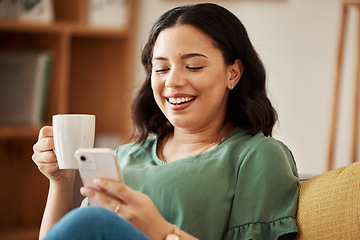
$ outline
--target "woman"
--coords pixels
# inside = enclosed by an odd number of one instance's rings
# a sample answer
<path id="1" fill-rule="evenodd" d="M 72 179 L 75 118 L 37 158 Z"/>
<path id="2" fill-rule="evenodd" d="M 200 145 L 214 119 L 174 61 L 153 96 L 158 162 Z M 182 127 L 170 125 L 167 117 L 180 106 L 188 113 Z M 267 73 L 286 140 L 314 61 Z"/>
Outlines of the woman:
<path id="1" fill-rule="evenodd" d="M 89 207 L 77 209 L 63 217 L 71 208 L 70 204 L 73 181 L 73 172 L 58 169 L 53 150 L 52 130 L 49 126 L 42 129 L 38 141 L 34 146 L 34 160 L 38 167 L 50 180 L 50 189 L 41 229 L 41 238 L 52 228 L 47 235 L 47 239 L 149 239 L 295 239 L 297 235 L 296 214 L 298 191 L 298 182 L 296 166 L 290 151 L 284 144 L 272 138 L 271 135 L 277 116 L 266 94 L 265 70 L 247 35 L 242 23 L 229 11 L 215 4 L 198 4 L 174 8 L 161 16 L 154 25 L 142 54 L 142 61 L 146 71 L 146 78 L 133 103 L 133 118 L 135 125 L 135 144 L 122 145 L 116 150 L 126 184 L 100 179 L 93 182 L 103 191 L 98 191 L 84 186 L 80 193 L 103 207 Z"/>

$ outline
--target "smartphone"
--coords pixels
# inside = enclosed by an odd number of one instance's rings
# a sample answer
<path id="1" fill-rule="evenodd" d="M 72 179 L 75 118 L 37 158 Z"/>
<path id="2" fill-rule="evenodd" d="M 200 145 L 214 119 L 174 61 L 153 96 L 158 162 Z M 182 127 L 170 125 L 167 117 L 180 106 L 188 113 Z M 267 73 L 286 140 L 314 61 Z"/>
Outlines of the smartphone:
<path id="1" fill-rule="evenodd" d="M 96 188 L 93 183 L 94 178 L 104 178 L 116 181 L 123 181 L 123 179 L 118 162 L 115 151 L 109 148 L 81 148 L 76 151 L 74 155 L 78 162 L 79 166 L 79 173 L 81 178 L 84 185 Z"/>

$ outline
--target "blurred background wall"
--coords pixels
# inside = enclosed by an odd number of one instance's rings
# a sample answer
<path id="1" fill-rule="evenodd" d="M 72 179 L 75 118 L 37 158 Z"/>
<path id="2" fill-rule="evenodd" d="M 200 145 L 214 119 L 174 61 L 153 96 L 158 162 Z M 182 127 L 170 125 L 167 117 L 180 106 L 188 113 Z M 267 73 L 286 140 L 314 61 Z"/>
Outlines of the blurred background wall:
<path id="1" fill-rule="evenodd" d="M 268 76 L 268 88 L 273 103 L 279 114 L 279 122 L 275 127 L 274 137 L 286 143 L 293 152 L 300 173 L 313 174 L 318 174 L 326 171 L 329 132 L 333 93 L 337 46 L 339 37 L 341 10 L 341 0 L 228 0 L 226 1 L 211 1 L 222 5 L 232 11 L 243 23 L 247 29 L 251 39 L 266 67 Z M 352 85 L 354 68 L 355 34 L 355 12 L 351 12 L 348 35 L 344 76 L 343 80 L 340 119 L 339 143 L 336 152 L 336 167 L 349 164 L 350 155 L 350 135 L 352 100 Z M 200 1 L 160 0 L 139 0 L 138 37 L 136 53 L 137 79 L 138 84 L 143 80 L 144 74 L 140 61 L 140 53 L 152 25 L 159 16 L 170 8 L 180 5 L 201 2 Z"/>

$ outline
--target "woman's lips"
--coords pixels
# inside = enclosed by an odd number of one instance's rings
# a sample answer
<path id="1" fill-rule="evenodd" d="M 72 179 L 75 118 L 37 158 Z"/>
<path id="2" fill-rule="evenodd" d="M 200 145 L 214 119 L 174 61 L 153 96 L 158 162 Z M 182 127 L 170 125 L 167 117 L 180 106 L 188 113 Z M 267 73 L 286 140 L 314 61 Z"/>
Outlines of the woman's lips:
<path id="1" fill-rule="evenodd" d="M 171 98 L 167 98 L 168 102 L 170 102 L 172 104 L 182 104 L 186 103 L 190 101 L 192 101 L 196 98 L 194 97 L 169 97 Z"/>
<path id="2" fill-rule="evenodd" d="M 196 98 L 197 97 L 191 96 L 187 96 L 185 97 L 167 97 L 166 99 L 169 104 L 169 107 L 173 110 L 178 111 L 183 110 L 187 108 L 193 103 Z"/>

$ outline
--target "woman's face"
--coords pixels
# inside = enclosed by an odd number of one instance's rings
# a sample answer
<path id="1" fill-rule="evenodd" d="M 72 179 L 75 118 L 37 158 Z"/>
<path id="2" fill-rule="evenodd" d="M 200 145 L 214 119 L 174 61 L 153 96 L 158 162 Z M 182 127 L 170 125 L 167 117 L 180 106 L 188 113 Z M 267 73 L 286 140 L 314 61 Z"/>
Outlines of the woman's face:
<path id="1" fill-rule="evenodd" d="M 215 124 L 221 125 L 225 120 L 227 101 L 232 79 L 234 75 L 233 65 L 229 66 L 225 64 L 221 51 L 214 46 L 213 41 L 210 37 L 191 25 L 179 25 L 174 27 L 163 30 L 159 35 L 155 43 L 153 51 L 151 83 L 155 99 L 158 105 L 164 114 L 174 127 L 182 128 L 194 131 L 200 131 Z"/>

